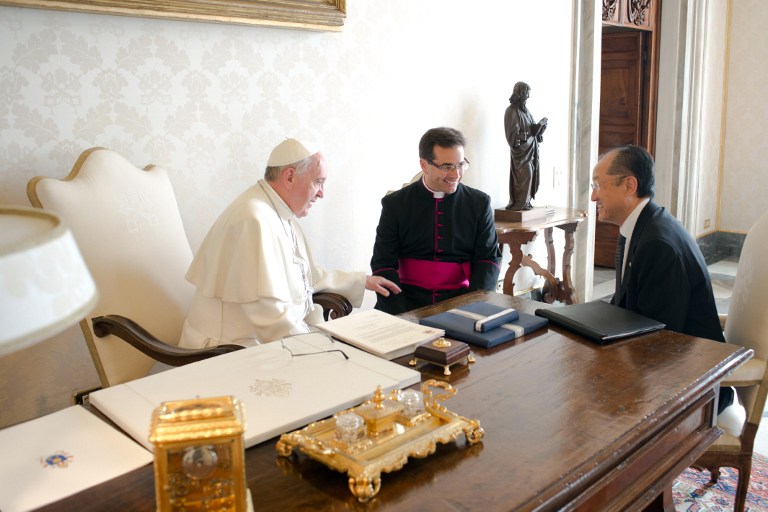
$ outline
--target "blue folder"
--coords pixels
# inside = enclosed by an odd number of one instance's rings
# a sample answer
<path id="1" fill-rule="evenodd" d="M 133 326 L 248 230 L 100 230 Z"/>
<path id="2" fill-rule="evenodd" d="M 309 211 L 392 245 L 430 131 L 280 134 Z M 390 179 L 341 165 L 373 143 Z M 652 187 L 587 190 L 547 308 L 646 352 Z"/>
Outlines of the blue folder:
<path id="1" fill-rule="evenodd" d="M 443 329 L 448 337 L 483 347 L 488 348 L 507 342 L 544 327 L 548 324 L 548 319 L 524 313 L 514 312 L 517 318 L 490 329 L 485 332 L 479 332 L 474 328 L 478 317 L 489 316 L 508 309 L 485 302 L 475 302 L 452 310 L 420 319 L 420 324 Z"/>

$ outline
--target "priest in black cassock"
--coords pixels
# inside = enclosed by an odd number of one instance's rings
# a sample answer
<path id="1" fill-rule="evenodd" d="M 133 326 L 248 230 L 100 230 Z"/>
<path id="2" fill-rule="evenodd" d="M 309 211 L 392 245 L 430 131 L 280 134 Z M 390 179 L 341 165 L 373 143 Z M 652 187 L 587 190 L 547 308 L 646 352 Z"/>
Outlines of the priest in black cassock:
<path id="1" fill-rule="evenodd" d="M 386 297 L 377 293 L 376 309 L 396 314 L 451 298 L 474 290 L 495 290 L 500 269 L 501 256 L 489 196 L 483 192 L 464 185 L 460 181 L 469 163 L 464 157 L 465 138 L 461 132 L 452 128 L 441 127 L 428 130 L 420 139 L 419 152 L 422 178 L 384 197 L 371 263 L 373 275 L 385 277 L 399 285 L 403 293 Z"/>

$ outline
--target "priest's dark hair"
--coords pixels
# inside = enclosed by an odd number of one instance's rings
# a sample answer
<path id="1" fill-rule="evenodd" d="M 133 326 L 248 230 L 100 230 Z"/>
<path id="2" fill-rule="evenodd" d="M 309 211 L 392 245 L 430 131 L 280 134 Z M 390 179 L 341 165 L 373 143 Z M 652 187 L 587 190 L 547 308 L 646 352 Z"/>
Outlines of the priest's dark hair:
<path id="1" fill-rule="evenodd" d="M 463 134 L 457 129 L 446 127 L 440 127 L 427 130 L 419 142 L 419 157 L 426 160 L 433 160 L 435 157 L 434 146 L 437 145 L 443 148 L 450 148 L 458 146 L 466 146 L 466 140 Z"/>

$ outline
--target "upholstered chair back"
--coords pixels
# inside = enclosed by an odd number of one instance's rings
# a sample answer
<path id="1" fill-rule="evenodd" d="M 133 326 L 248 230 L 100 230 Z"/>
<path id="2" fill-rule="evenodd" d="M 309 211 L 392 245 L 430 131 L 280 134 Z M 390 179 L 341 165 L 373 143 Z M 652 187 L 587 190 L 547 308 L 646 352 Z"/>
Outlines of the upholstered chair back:
<path id="1" fill-rule="evenodd" d="M 754 349 L 754 358 L 745 364 L 760 379 L 765 372 L 768 355 L 768 212 L 765 212 L 750 229 L 745 240 L 741 253 L 725 326 L 725 337 L 728 342 Z M 762 404 L 765 400 L 766 386 L 736 387 L 741 402 L 746 409 L 748 421 L 759 425 L 762 407 L 755 407 L 755 404 Z"/>
<path id="2" fill-rule="evenodd" d="M 83 153 L 68 176 L 62 179 L 35 177 L 28 183 L 28 195 L 33 205 L 55 211 L 64 217 L 70 226 L 98 288 L 100 300 L 89 316 L 80 323 L 103 387 L 113 385 L 145 376 L 156 362 L 112 335 L 101 338 L 94 336 L 90 319 L 100 315 L 115 314 L 131 318 L 160 339 L 176 344 L 195 288 L 183 278 L 193 256 L 184 229 L 171 183 L 165 169 L 151 165 L 143 169 L 137 168 L 119 154 L 105 148 L 92 148 Z"/>

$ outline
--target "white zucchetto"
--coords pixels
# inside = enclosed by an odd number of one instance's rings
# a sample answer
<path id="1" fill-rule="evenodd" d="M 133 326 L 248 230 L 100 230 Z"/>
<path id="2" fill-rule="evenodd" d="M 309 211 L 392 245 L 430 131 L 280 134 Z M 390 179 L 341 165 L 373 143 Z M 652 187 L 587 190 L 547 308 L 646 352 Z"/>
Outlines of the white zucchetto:
<path id="1" fill-rule="evenodd" d="M 308 144 L 303 143 L 295 139 L 287 138 L 272 150 L 267 165 L 271 167 L 283 166 L 295 163 L 305 159 L 313 155 L 319 151 Z"/>

